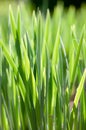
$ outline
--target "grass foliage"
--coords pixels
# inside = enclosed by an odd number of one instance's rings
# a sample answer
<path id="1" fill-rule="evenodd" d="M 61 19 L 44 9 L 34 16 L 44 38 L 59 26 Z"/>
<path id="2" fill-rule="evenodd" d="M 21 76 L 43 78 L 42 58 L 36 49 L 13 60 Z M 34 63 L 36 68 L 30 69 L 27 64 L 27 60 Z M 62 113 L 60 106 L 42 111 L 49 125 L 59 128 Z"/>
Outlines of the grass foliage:
<path id="1" fill-rule="evenodd" d="M 17 12 L 14 17 L 11 5 L 9 8 L 9 17 L 6 23 L 8 23 L 5 29 L 3 29 L 5 23 L 0 24 L 0 129 L 5 130 L 40 130 L 85 130 L 86 128 L 86 91 L 85 93 L 86 85 L 85 81 L 86 75 L 86 39 L 85 22 L 86 24 L 85 15 L 86 11 L 85 8 L 81 8 L 78 12 L 72 7 L 69 8 L 68 11 L 64 10 L 63 8 L 58 6 L 56 7 L 52 16 L 51 17 L 48 9 L 47 13 L 45 18 L 38 9 L 37 13 L 33 12 L 32 16 L 28 15 L 24 7 L 22 9 L 20 15 L 20 9 L 18 8 Z M 72 109 L 70 109 L 70 99 L 73 92 L 76 92 Z"/>

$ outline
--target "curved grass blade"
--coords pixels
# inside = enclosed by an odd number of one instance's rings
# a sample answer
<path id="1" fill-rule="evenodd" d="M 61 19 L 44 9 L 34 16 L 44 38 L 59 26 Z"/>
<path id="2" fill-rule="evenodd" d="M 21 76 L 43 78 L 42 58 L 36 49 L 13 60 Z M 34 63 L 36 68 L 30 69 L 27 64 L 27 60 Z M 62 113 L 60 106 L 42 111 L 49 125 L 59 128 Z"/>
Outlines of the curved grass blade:
<path id="1" fill-rule="evenodd" d="M 73 106 L 70 117 L 70 129 L 72 129 L 74 118 L 78 115 L 76 113 L 76 109 L 77 109 L 80 98 L 82 91 L 84 87 L 84 84 L 86 76 L 86 68 L 85 70 L 82 77 L 79 85 L 77 89 L 76 96 L 75 97 Z"/>
<path id="2" fill-rule="evenodd" d="M 8 120 L 6 114 L 5 108 L 2 104 L 2 120 L 3 124 L 2 129 L 10 130 L 9 129 Z M 3 126 L 4 126 L 4 127 L 3 128 Z"/>
<path id="3" fill-rule="evenodd" d="M 4 112 L 6 113 L 4 113 L 6 117 L 5 121 L 7 119 L 6 123 L 7 122 L 8 122 L 10 130 L 12 130 L 13 126 L 13 123 L 11 119 L 9 114 L 7 104 L 6 106 L 6 101 L 2 92 L 2 97 L 3 103 L 2 107 L 4 108 Z M 3 116 L 2 117 L 3 119 Z M 2 127 L 3 129 L 3 126 Z"/>
<path id="4" fill-rule="evenodd" d="M 85 70 L 81 80 L 79 85 L 77 89 L 76 95 L 74 100 L 74 104 L 77 109 L 78 104 L 81 94 L 82 90 L 84 87 L 84 83 L 86 75 L 86 68 Z"/>
<path id="5" fill-rule="evenodd" d="M 80 43 L 79 43 L 77 51 L 75 60 L 74 64 L 71 78 L 70 83 L 70 88 L 71 88 L 73 84 L 75 79 L 76 71 L 79 59 L 81 49 L 83 41 L 84 33 L 85 27 L 83 27 L 81 36 Z"/>
<path id="6" fill-rule="evenodd" d="M 24 84 L 20 75 L 13 60 L 10 55 L 3 42 L 1 41 L 0 40 L 0 45 L 4 54 L 5 57 L 8 62 L 12 68 L 15 74 L 15 77 L 16 75 L 19 81 L 19 89 L 22 96 L 23 100 L 25 100 L 25 94 L 26 92 Z"/>

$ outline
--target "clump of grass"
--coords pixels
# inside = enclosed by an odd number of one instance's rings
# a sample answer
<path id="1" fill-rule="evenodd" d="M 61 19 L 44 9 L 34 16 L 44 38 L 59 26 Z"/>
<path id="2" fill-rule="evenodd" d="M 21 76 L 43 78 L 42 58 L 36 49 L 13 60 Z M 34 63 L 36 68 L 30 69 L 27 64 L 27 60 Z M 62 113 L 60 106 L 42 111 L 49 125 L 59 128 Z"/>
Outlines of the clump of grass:
<path id="1" fill-rule="evenodd" d="M 78 32 L 78 25 L 76 25 L 78 19 L 74 17 L 76 14 L 74 8 L 70 8 L 68 13 L 66 15 L 62 8 L 57 7 L 54 12 L 51 18 L 49 11 L 48 11 L 45 19 L 39 10 L 37 14 L 33 11 L 32 19 L 30 24 L 23 25 L 25 19 L 21 19 L 20 9 L 18 7 L 17 15 L 17 19 L 15 20 L 12 10 L 10 5 L 9 10 L 9 30 L 7 43 L 4 42 L 7 41 L 2 38 L 0 40 L 0 129 L 13 130 L 13 129 L 44 130 L 58 130 L 62 129 L 66 130 L 77 129 L 86 129 L 86 111 L 85 113 L 86 106 L 84 86 L 85 86 L 86 70 L 85 71 L 86 64 L 85 59 L 86 55 L 85 50 L 86 49 L 85 44 L 86 37 L 85 30 L 85 25 L 82 29 L 81 34 L 77 34 L 76 29 Z M 71 111 L 70 109 L 70 98 L 73 88 L 77 89 L 75 96 L 73 106 Z M 27 30 L 23 31 L 24 25 L 27 29 Z M 70 15 L 73 15 L 71 20 Z M 71 25 L 76 24 L 73 26 Z M 23 16 L 26 17 L 26 15 Z"/>

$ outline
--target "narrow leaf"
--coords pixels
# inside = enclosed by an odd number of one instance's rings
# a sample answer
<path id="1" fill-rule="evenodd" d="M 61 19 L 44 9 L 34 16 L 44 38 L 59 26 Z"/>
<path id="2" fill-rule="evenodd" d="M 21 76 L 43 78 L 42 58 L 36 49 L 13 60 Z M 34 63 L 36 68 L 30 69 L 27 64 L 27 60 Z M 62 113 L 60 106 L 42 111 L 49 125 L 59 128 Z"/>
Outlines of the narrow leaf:
<path id="1" fill-rule="evenodd" d="M 0 40 L 0 45 L 4 54 L 5 57 L 8 62 L 12 68 L 15 74 L 19 80 L 20 84 L 19 88 L 22 96 L 23 100 L 25 100 L 25 94 L 26 92 L 24 84 L 21 77 L 19 73 L 13 60 L 10 55 L 3 42 L 1 41 Z"/>

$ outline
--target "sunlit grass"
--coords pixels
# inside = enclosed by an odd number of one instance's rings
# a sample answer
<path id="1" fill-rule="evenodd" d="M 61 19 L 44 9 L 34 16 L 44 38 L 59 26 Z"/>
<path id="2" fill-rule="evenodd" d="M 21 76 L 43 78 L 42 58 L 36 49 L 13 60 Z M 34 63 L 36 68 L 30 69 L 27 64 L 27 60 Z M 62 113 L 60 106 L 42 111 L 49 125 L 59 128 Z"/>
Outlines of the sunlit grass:
<path id="1" fill-rule="evenodd" d="M 1 25 L 0 36 L 0 129 L 13 130 L 21 130 L 19 129 L 27 130 L 25 129 L 32 130 L 73 130 L 71 129 L 77 130 L 77 129 L 81 130 L 86 129 L 86 100 L 85 91 L 86 83 L 85 85 L 86 71 L 86 44 L 85 46 L 86 40 L 86 34 L 85 27 L 86 21 L 84 16 L 81 16 L 82 18 L 79 23 L 78 19 L 83 12 L 81 8 L 80 14 L 77 13 L 74 7 L 70 7 L 68 11 L 64 11 L 63 7 L 58 6 L 56 7 L 52 16 L 50 14 L 48 9 L 46 17 L 42 15 L 40 11 L 36 12 L 34 11 L 32 15 L 27 12 L 24 5 L 22 9 L 18 9 L 16 14 L 12 12 L 12 8 L 13 7 L 9 6 L 9 17 L 6 21 L 6 27 L 3 31 L 3 24 Z M 72 91 L 75 90 L 72 94 L 76 93 L 73 102 L 74 102 L 72 108 L 70 106 Z"/>

